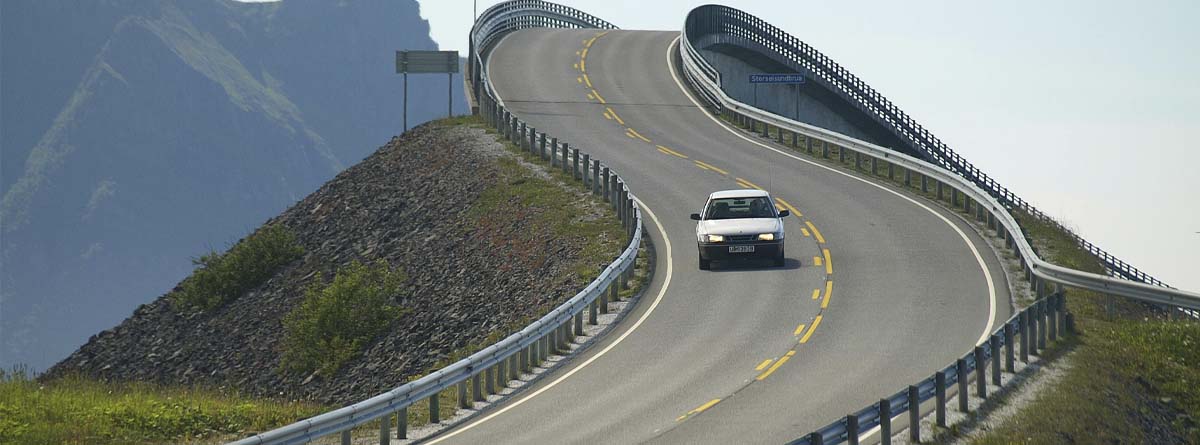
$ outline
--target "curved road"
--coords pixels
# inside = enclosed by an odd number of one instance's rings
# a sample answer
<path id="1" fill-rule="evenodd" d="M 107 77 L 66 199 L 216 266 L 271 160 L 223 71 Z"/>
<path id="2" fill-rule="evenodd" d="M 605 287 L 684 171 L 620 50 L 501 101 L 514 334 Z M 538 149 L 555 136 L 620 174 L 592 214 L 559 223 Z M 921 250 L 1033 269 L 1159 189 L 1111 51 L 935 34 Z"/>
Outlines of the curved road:
<path id="1" fill-rule="evenodd" d="M 550 378 L 432 440 L 447 443 L 694 443 L 783 442 L 794 439 L 925 376 L 972 348 L 985 330 L 1009 316 L 1008 287 L 994 252 L 958 217 L 925 200 L 807 161 L 808 157 L 761 145 L 768 142 L 719 125 L 681 89 L 667 58 L 679 32 L 572 30 L 538 29 L 507 35 L 490 57 L 492 83 L 509 108 L 526 121 L 597 156 L 620 173 L 653 215 L 646 224 L 659 252 L 656 277 L 644 299 L 622 325 Z M 745 265 L 698 271 L 692 212 L 698 211 L 711 191 L 752 186 L 768 189 L 804 216 L 786 218 L 788 263 L 784 269 Z"/>

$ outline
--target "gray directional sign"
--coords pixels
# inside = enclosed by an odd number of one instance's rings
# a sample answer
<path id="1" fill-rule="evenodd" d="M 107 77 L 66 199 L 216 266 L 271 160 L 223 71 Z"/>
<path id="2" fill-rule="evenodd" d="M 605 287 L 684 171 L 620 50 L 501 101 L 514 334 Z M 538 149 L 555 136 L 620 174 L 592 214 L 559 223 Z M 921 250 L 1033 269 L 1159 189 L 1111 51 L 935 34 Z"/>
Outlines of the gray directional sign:
<path id="1" fill-rule="evenodd" d="M 459 60 L 458 51 L 396 51 L 396 73 L 459 73 Z"/>

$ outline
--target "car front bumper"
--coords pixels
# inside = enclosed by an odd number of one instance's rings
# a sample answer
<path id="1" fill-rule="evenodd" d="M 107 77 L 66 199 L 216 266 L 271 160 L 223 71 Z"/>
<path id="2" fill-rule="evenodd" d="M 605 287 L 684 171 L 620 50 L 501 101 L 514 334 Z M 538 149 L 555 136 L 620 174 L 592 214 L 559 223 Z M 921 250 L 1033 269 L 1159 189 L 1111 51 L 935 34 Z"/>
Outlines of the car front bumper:
<path id="1" fill-rule="evenodd" d="M 775 241 L 759 241 L 747 243 L 698 243 L 700 258 L 706 260 L 725 260 L 759 258 L 775 258 L 780 255 L 784 248 L 784 240 L 779 240 Z M 754 252 L 730 252 L 730 247 L 735 247 L 738 246 L 754 246 Z"/>

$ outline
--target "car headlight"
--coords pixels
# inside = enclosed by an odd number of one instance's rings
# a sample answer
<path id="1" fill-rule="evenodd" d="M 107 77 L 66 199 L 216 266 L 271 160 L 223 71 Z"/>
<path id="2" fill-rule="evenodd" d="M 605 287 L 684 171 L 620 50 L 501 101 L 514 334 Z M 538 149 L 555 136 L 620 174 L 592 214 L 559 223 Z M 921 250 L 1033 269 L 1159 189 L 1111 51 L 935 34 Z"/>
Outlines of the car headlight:
<path id="1" fill-rule="evenodd" d="M 776 239 L 776 235 L 773 233 L 765 233 L 758 235 L 758 240 L 767 241 L 772 241 Z"/>
<path id="2" fill-rule="evenodd" d="M 706 238 L 708 242 L 717 243 L 724 242 L 724 236 L 722 235 L 715 235 L 709 234 L 711 235 L 706 235 Z"/>

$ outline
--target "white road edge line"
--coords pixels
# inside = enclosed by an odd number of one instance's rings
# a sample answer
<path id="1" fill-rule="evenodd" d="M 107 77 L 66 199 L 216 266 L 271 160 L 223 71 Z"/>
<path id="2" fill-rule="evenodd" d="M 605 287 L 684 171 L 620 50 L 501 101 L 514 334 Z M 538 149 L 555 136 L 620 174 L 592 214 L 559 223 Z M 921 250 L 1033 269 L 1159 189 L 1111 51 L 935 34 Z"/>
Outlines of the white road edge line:
<path id="1" fill-rule="evenodd" d="M 629 329 L 624 332 L 613 342 L 597 353 L 551 382 L 531 393 L 478 420 L 440 436 L 427 443 L 432 445 L 455 436 L 502 414 L 518 406 L 552 388 L 603 356 L 618 345 L 642 325 L 662 301 L 671 282 L 673 272 L 672 249 L 670 241 L 662 224 L 653 212 L 638 198 L 634 197 L 640 208 L 650 216 L 662 237 L 665 250 L 666 266 L 665 279 L 654 301 Z"/>
<path id="2" fill-rule="evenodd" d="M 801 158 L 754 140 L 729 128 L 705 110 L 701 103 L 695 99 L 678 77 L 674 65 L 673 58 L 674 52 L 670 49 L 678 46 L 681 38 L 677 36 L 667 50 L 667 62 L 669 71 L 673 79 L 682 92 L 701 110 L 703 114 L 723 129 L 746 141 L 788 157 L 844 176 L 872 186 L 892 194 L 930 212 L 951 227 L 965 242 L 975 257 L 984 275 L 989 290 L 989 314 L 987 324 L 976 345 L 980 345 L 986 342 L 993 328 L 997 310 L 996 303 L 996 292 L 994 282 L 986 263 L 983 259 L 975 246 L 961 229 L 944 216 L 925 205 L 909 197 L 875 183 L 816 162 Z M 880 431 L 880 427 L 876 426 L 859 437 L 864 440 L 872 436 Z"/>

